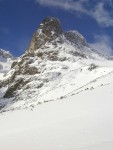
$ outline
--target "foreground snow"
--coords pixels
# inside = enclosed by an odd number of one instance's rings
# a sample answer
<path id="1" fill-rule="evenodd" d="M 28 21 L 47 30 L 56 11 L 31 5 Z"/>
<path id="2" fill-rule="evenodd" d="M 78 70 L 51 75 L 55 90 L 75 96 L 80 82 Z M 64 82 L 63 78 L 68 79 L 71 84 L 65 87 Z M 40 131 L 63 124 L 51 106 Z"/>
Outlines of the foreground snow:
<path id="1" fill-rule="evenodd" d="M 88 90 L 84 90 L 79 93 L 72 93 L 76 95 L 74 95 L 62 100 L 55 101 L 36 106 L 35 108 L 30 108 L 22 110 L 15 111 L 11 111 L 4 113 L 0 115 L 0 149 L 5 150 L 64 150 L 113 150 L 113 89 L 113 73 L 111 73 L 86 86 Z"/>

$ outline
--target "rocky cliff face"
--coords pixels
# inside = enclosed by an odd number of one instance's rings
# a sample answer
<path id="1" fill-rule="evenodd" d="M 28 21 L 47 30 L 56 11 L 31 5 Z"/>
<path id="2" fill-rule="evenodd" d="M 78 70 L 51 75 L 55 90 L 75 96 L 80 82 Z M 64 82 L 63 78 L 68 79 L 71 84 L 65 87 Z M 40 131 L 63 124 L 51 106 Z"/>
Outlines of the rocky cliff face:
<path id="1" fill-rule="evenodd" d="M 39 26 L 35 33 L 34 33 L 30 43 L 30 45 L 28 49 L 28 52 L 32 53 L 33 52 L 37 50 L 38 49 L 42 49 L 46 48 L 46 45 L 50 44 L 50 43 L 55 46 L 57 46 L 59 42 L 60 44 L 63 43 L 64 43 L 68 42 L 70 46 L 71 45 L 72 45 L 76 47 L 77 48 L 82 49 L 84 50 L 84 46 L 85 47 L 89 48 L 89 46 L 84 37 L 77 31 L 71 31 L 63 32 L 61 25 L 61 24 L 58 18 L 48 17 L 46 17 Z M 81 51 L 80 49 L 79 53 L 83 53 L 84 51 Z"/>
<path id="2" fill-rule="evenodd" d="M 31 52 L 44 46 L 46 44 L 44 43 L 50 42 L 54 40 L 62 34 L 62 30 L 61 25 L 59 19 L 51 17 L 46 17 L 39 26 L 38 30 L 35 32 L 33 36 L 29 47 L 29 51 Z"/>
<path id="3" fill-rule="evenodd" d="M 82 62 L 88 59 L 100 59 L 100 56 L 90 48 L 85 39 L 81 34 L 76 31 L 63 32 L 60 22 L 57 18 L 46 17 L 42 22 L 37 30 L 34 34 L 31 41 L 28 51 L 19 58 L 12 63 L 11 69 L 5 76 L 1 82 L 0 80 L 0 88 L 5 89 L 4 92 L 3 97 L 1 97 L 2 101 L 11 98 L 11 101 L 6 101 L 6 103 L 1 107 L 7 107 L 7 105 L 14 103 L 18 101 L 22 101 L 22 107 L 26 107 L 26 105 L 31 105 L 31 103 L 36 102 L 37 104 L 42 102 L 47 101 L 54 99 L 54 94 L 50 94 L 49 97 L 44 97 L 44 93 L 50 93 L 50 91 L 55 91 L 59 87 L 64 85 L 61 84 L 65 81 L 66 77 L 68 83 L 72 76 L 70 73 L 77 69 L 81 71 L 85 65 L 88 70 L 87 64 Z M 57 98 L 63 97 L 63 92 L 58 94 L 57 93 Z M 90 67 L 90 62 L 89 65 Z M 76 70 L 75 73 L 76 75 Z"/>

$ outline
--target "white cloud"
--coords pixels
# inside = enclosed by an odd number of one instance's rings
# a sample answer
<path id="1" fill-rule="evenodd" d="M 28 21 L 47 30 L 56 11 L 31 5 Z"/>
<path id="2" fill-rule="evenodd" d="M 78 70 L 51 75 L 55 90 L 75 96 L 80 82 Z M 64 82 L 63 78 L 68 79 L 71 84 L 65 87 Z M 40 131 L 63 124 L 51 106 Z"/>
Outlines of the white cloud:
<path id="1" fill-rule="evenodd" d="M 89 1 L 91 0 L 77 0 L 76 2 L 73 0 L 37 0 L 35 1 L 41 5 L 48 7 L 54 7 L 66 10 L 70 12 L 72 12 L 76 13 L 76 12 L 87 15 L 91 17 L 96 20 L 99 25 L 107 27 L 112 26 L 113 26 L 113 18 L 109 11 L 108 10 L 104 8 L 105 4 L 109 4 L 112 8 L 113 4 L 113 2 L 110 0 L 100 0 L 98 3 L 93 0 L 93 2 Z M 87 9 L 86 5 L 88 5 L 92 4 L 93 3 L 92 8 Z"/>
<path id="2" fill-rule="evenodd" d="M 95 42 L 90 44 L 91 46 L 92 47 L 98 51 L 99 52 L 105 55 L 108 55 L 109 56 L 113 54 L 112 46 L 113 46 L 111 38 L 107 35 L 95 35 Z"/>
<path id="3" fill-rule="evenodd" d="M 79 2 L 75 2 L 74 0 L 55 0 L 57 1 L 53 0 L 48 0 L 50 1 L 44 0 L 36 0 L 36 2 L 37 2 L 41 5 L 50 7 L 54 7 L 59 8 L 70 11 L 76 11 L 83 12 L 87 10 L 84 10 L 83 5 L 82 7 L 82 3 L 86 2 L 88 0 L 79 0 Z"/>
<path id="4" fill-rule="evenodd" d="M 99 24 L 107 27 L 112 26 L 113 26 L 113 19 L 108 11 L 104 9 L 104 3 L 100 3 L 97 5 L 96 6 L 93 12 L 91 12 L 93 18 L 95 18 L 95 19 Z"/>

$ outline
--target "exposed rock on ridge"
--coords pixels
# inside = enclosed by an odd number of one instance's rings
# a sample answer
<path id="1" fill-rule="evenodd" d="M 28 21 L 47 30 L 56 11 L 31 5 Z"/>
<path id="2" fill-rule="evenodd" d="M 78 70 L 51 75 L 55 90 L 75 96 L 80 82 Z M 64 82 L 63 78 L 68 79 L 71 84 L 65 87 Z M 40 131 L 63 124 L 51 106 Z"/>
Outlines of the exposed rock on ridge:
<path id="1" fill-rule="evenodd" d="M 71 41 L 69 42 L 73 43 L 77 45 L 81 45 L 84 46 L 89 47 L 84 37 L 77 31 L 68 31 L 64 33 L 64 35 L 68 41 Z"/>
<path id="2" fill-rule="evenodd" d="M 33 36 L 29 47 L 29 51 L 33 51 L 40 48 L 45 45 L 46 42 L 50 42 L 54 40 L 61 34 L 62 34 L 62 30 L 61 25 L 59 19 L 51 17 L 46 17 L 39 26 L 38 30 L 35 32 Z"/>

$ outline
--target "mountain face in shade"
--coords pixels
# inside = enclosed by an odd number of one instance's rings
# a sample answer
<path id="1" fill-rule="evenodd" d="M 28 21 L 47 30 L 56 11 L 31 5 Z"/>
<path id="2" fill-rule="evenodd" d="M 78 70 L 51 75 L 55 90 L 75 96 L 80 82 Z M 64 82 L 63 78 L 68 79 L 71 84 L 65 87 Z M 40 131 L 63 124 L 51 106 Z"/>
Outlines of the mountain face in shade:
<path id="1" fill-rule="evenodd" d="M 112 70 L 111 68 L 107 69 L 106 68 L 102 69 L 104 66 L 109 65 L 108 66 L 112 64 L 112 62 L 103 57 L 93 49 L 89 46 L 85 38 L 77 31 L 70 31 L 64 32 L 61 26 L 59 19 L 51 17 L 46 17 L 39 26 L 33 36 L 28 50 L 20 57 L 12 63 L 11 68 L 0 81 L 1 96 L 0 99 L 0 107 L 2 110 L 15 109 L 15 104 L 17 109 L 28 107 L 32 105 L 34 106 L 42 103 L 55 100 L 62 99 L 66 97 L 75 90 L 80 89 L 91 82 L 110 72 Z"/>

